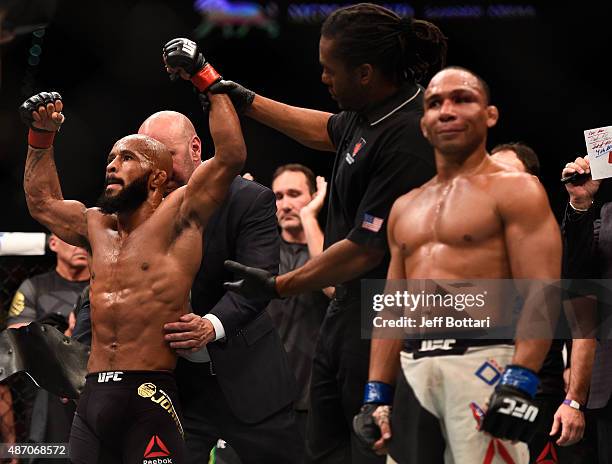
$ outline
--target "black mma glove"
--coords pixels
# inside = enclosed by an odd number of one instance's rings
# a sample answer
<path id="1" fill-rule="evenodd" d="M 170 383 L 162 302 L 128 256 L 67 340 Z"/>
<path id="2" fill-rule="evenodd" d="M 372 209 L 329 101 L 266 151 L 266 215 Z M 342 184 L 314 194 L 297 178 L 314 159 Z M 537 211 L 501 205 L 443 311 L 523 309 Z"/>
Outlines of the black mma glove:
<path id="1" fill-rule="evenodd" d="M 532 370 L 515 365 L 508 365 L 505 369 L 503 376 L 489 400 L 489 404 L 482 423 L 481 429 L 495 437 L 515 441 L 529 442 L 532 438 L 536 431 L 535 425 L 539 410 L 533 401 L 539 385 L 539 378 Z"/>
<path id="2" fill-rule="evenodd" d="M 51 131 L 39 128 L 34 126 L 34 120 L 31 113 L 38 111 L 38 108 L 42 106 L 46 108 L 49 103 L 54 103 L 59 100 L 62 101 L 61 95 L 57 92 L 41 92 L 27 99 L 19 108 L 19 112 L 21 120 L 29 129 L 28 140 L 28 144 L 35 148 L 48 148 L 52 145 L 56 130 Z"/>
<path id="3" fill-rule="evenodd" d="M 210 86 L 209 91 L 215 94 L 227 94 L 232 102 L 237 113 L 241 114 L 253 103 L 256 93 L 232 81 L 226 80 L 222 80 Z"/>
<path id="4" fill-rule="evenodd" d="M 215 69 L 206 61 L 203 55 L 199 51 L 196 43 L 186 38 L 177 38 L 169 41 L 163 48 L 163 55 L 166 65 L 171 68 L 182 68 L 190 77 L 191 82 L 197 87 L 200 92 L 205 92 L 213 84 L 222 79 Z M 171 79 L 176 80 L 176 74 L 171 74 Z"/>
<path id="5" fill-rule="evenodd" d="M 381 431 L 374 418 L 373 415 L 380 406 L 386 409 L 383 413 L 389 416 L 393 399 L 393 386 L 382 382 L 373 381 L 366 383 L 364 391 L 364 403 L 359 412 L 353 419 L 353 430 L 360 441 L 370 450 L 375 442 L 381 438 Z"/>
<path id="6" fill-rule="evenodd" d="M 225 290 L 233 291 L 250 299 L 259 300 L 266 300 L 275 299 L 280 297 L 276 289 L 276 277 L 268 271 L 261 269 L 246 266 L 234 261 L 226 260 L 224 264 L 225 268 L 235 274 L 240 280 L 224 283 Z"/>

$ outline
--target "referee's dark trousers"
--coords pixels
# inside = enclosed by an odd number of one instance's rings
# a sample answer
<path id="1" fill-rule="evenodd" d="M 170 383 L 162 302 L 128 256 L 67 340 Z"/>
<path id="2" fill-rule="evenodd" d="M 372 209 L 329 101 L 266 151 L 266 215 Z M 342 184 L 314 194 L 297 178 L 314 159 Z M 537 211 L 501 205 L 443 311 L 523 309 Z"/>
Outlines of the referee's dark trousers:
<path id="1" fill-rule="evenodd" d="M 376 455 L 359 444 L 352 428 L 353 416 L 358 413 L 363 401 L 363 390 L 368 377 L 370 349 L 370 340 L 361 338 L 359 293 L 354 291 L 349 295 L 344 286 L 337 286 L 336 297 L 332 300 L 322 324 L 314 358 L 310 391 L 311 399 L 311 407 L 308 418 L 306 441 L 307 463 L 380 464 L 385 462 L 385 457 Z"/>

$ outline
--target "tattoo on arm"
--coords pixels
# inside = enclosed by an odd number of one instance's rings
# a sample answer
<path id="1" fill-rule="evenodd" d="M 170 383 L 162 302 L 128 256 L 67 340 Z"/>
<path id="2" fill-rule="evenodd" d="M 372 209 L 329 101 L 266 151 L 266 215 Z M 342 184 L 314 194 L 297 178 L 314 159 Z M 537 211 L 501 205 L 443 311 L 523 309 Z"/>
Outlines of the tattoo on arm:
<path id="1" fill-rule="evenodd" d="M 25 186 L 28 191 L 30 187 L 36 187 L 43 188 L 54 198 L 61 199 L 62 195 L 53 154 L 53 148 L 43 149 L 39 149 L 30 147 L 27 155 L 24 177 Z"/>
<path id="2" fill-rule="evenodd" d="M 30 155 L 27 158 L 26 163 L 25 180 L 30 181 L 33 173 L 37 165 L 43 158 L 43 157 L 49 153 L 49 150 L 45 149 L 31 149 Z"/>

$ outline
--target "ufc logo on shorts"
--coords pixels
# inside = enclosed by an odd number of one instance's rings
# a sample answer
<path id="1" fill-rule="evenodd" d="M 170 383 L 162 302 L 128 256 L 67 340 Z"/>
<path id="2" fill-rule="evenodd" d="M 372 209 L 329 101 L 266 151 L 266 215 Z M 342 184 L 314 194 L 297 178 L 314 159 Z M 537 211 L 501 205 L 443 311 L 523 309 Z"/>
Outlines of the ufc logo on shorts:
<path id="1" fill-rule="evenodd" d="M 98 374 L 98 381 L 99 383 L 103 383 L 107 382 L 111 380 L 116 382 L 121 380 L 123 379 L 119 376 L 123 374 L 123 372 L 121 371 L 117 371 L 113 372 L 102 372 Z"/>
<path id="2" fill-rule="evenodd" d="M 437 340 L 423 340 L 419 351 L 424 351 L 445 350 L 450 350 L 454 347 L 452 345 L 457 341 L 454 339 L 441 339 Z"/>
<path id="3" fill-rule="evenodd" d="M 503 401 L 507 406 L 498 410 L 499 413 L 512 416 L 530 422 L 534 422 L 539 412 L 539 408 L 533 405 L 529 405 L 523 402 L 518 402 L 511 398 L 504 398 Z M 520 403 L 518 407 L 516 403 Z"/>

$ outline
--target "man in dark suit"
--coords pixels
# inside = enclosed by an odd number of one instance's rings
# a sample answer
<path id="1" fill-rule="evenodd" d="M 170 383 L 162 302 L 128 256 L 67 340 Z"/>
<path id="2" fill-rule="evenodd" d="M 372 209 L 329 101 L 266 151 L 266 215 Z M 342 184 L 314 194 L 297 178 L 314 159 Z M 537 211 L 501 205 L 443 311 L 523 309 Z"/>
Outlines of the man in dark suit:
<path id="1" fill-rule="evenodd" d="M 254 182 L 237 177 L 232 183 L 225 201 L 212 216 L 205 232 L 202 265 L 194 281 L 191 293 L 192 312 L 165 326 L 166 339 L 180 355 L 175 373 L 185 422 L 184 426 L 189 463 L 208 462 L 208 454 L 219 438 L 226 440 L 238 454 L 244 464 L 265 462 L 294 463 L 300 451 L 299 436 L 292 405 L 295 395 L 295 382 L 279 337 L 265 309 L 268 300 L 251 301 L 234 293 L 226 293 L 221 284 L 233 277 L 222 266 L 226 259 L 245 260 L 251 266 L 264 268 L 273 273 L 278 273 L 280 241 L 277 228 L 275 198 L 270 190 Z M 163 111 L 150 116 L 141 126 L 138 132 L 159 140 L 167 146 L 173 157 L 173 175 L 167 187 L 170 191 L 184 184 L 201 161 L 202 144 L 191 122 L 181 113 Z M 82 338 L 82 323 L 88 316 L 86 309 L 79 312 L 75 332 L 77 339 Z"/>
<path id="2" fill-rule="evenodd" d="M 564 216 L 562 226 L 564 245 L 564 277 L 575 279 L 593 279 L 597 283 L 612 278 L 612 204 L 605 192 L 597 195 L 603 180 L 593 180 L 590 174 L 590 164 L 588 158 L 578 157 L 573 161 L 566 164 L 562 172 L 564 178 L 574 174 L 586 174 L 585 178 L 579 178 L 565 184 L 569 199 Z M 581 412 L 587 409 L 587 421 L 594 417 L 596 426 L 598 462 L 605 464 L 612 462 L 612 373 L 612 323 L 609 288 L 605 288 L 597 299 L 598 323 L 597 338 L 573 339 L 570 372 L 570 390 L 572 382 L 576 387 L 577 394 L 567 398 L 574 400 L 575 405 Z M 587 286 L 585 280 L 579 280 L 583 287 Z"/>

